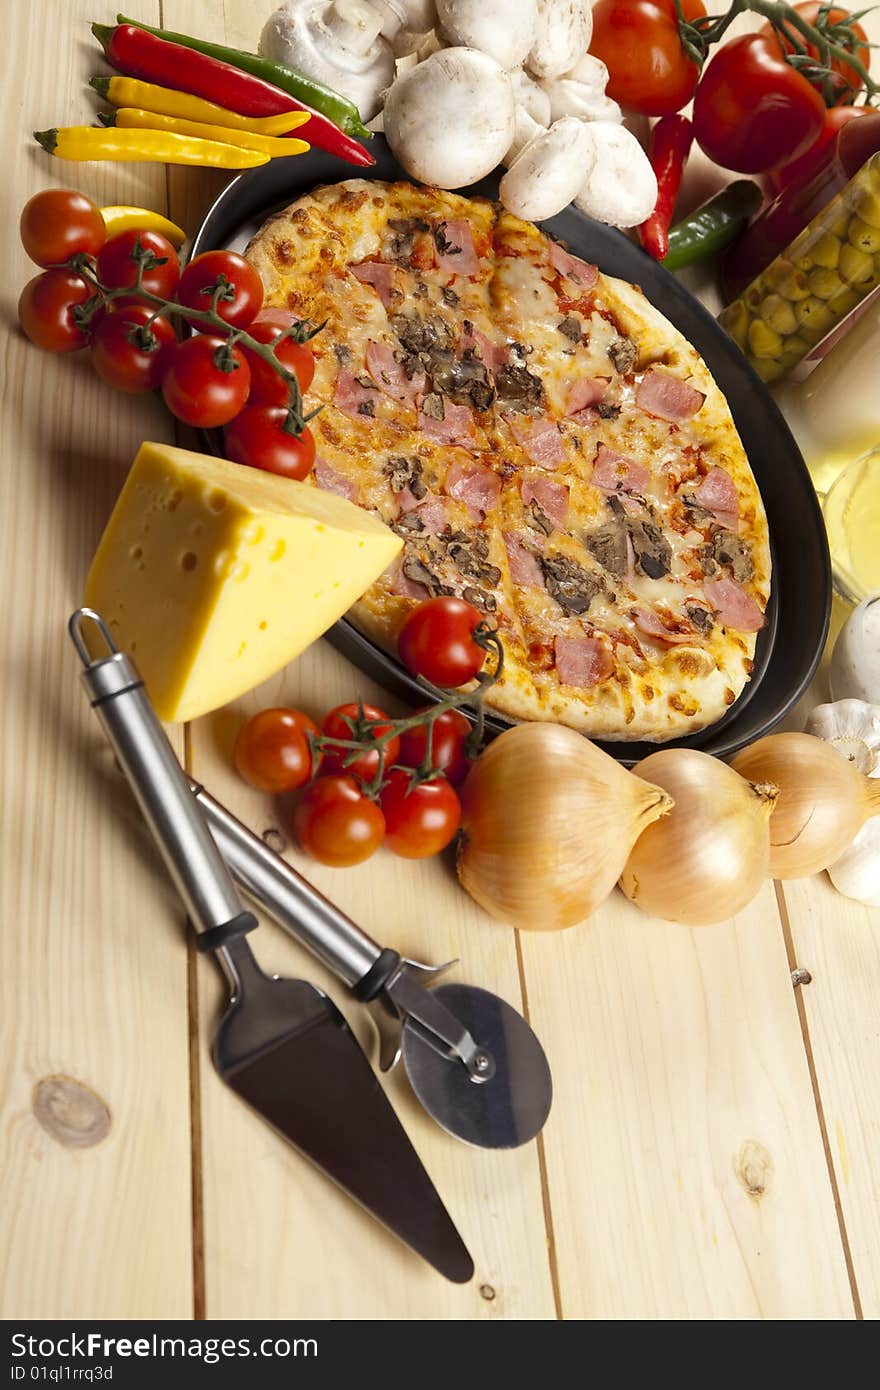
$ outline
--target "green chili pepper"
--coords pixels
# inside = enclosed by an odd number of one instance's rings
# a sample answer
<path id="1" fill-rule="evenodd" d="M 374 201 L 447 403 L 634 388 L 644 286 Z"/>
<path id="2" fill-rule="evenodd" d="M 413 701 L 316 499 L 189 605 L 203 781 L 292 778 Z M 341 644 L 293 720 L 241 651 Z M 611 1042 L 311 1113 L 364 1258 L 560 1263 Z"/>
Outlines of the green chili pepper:
<path id="1" fill-rule="evenodd" d="M 670 230 L 668 253 L 661 263 L 668 269 L 673 270 L 713 257 L 733 241 L 760 206 L 763 196 L 757 184 L 749 180 L 735 180 L 712 198 Z"/>
<path id="2" fill-rule="evenodd" d="M 182 34 L 150 26 L 119 14 L 116 23 L 133 25 L 169 42 L 188 48 L 228 64 L 274 85 L 287 93 L 297 101 L 324 115 L 346 133 L 361 138 L 370 138 L 373 134 L 363 123 L 353 102 L 326 86 L 284 65 L 251 53 L 219 45 Z"/>

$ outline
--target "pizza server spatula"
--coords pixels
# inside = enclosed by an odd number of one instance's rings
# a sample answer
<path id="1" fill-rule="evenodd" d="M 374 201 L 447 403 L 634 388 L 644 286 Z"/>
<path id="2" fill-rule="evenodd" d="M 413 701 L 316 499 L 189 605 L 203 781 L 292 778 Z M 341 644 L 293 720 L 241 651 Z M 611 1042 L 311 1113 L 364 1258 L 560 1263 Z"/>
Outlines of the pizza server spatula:
<path id="1" fill-rule="evenodd" d="M 260 968 L 244 938 L 258 923 L 242 906 L 238 893 L 131 660 L 117 649 L 103 620 L 91 610 L 79 609 L 70 619 L 69 632 L 84 666 L 83 683 L 196 930 L 198 950 L 213 950 L 230 987 L 230 1003 L 216 1034 L 212 1055 L 220 1076 L 274 1128 L 390 1230 L 450 1280 L 464 1283 L 473 1276 L 473 1262 L 415 1151 L 345 1019 L 327 996 L 307 982 L 267 976 Z M 101 645 L 105 655 L 91 655 Z"/>

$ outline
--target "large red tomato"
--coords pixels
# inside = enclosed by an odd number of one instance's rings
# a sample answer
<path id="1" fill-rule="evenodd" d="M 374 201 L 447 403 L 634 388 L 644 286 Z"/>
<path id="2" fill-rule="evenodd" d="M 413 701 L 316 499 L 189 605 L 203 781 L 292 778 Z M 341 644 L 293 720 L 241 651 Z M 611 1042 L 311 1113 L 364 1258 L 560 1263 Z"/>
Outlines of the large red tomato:
<path id="1" fill-rule="evenodd" d="M 620 104 L 643 114 L 660 116 L 680 111 L 692 99 L 699 77 L 699 69 L 682 47 L 674 0 L 598 0 L 593 9 L 593 32 L 589 53 L 605 62 L 609 72 L 607 94 Z M 702 0 L 681 0 L 684 19 L 692 20 L 707 15 Z"/>
<path id="2" fill-rule="evenodd" d="M 866 70 L 870 65 L 870 48 L 865 30 L 857 20 L 852 19 L 848 10 L 838 7 L 827 8 L 827 0 L 808 0 L 792 7 L 810 25 L 815 25 L 821 12 L 825 10 L 825 27 L 836 26 L 845 21 L 853 36 L 854 41 L 849 39 L 845 33 L 838 31 L 835 35 L 835 42 L 852 53 Z M 863 86 L 863 80 L 857 70 L 840 58 L 832 57 L 831 68 L 839 77 L 835 81 L 837 100 L 851 101 Z M 768 21 L 758 32 L 777 44 L 780 50 L 790 54 L 796 51 L 793 44 L 776 30 Z M 808 43 L 798 31 L 789 26 L 812 58 L 818 61 L 820 55 L 816 46 Z M 812 84 L 822 93 L 822 82 L 820 78 L 809 78 Z"/>
<path id="3" fill-rule="evenodd" d="M 710 159 L 725 168 L 744 173 L 764 172 L 797 158 L 813 144 L 822 130 L 826 108 L 820 96 L 807 80 L 781 57 L 778 45 L 760 34 L 747 34 L 722 45 L 705 69 L 695 96 L 693 114 L 696 139 Z"/>

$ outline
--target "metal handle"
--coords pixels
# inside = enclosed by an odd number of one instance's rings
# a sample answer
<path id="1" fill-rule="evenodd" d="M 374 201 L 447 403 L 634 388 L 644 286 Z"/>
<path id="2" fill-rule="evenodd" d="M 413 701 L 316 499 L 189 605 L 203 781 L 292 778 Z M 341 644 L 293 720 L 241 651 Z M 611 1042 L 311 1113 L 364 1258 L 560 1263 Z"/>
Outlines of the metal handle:
<path id="1" fill-rule="evenodd" d="M 105 623 L 96 612 L 83 608 L 74 613 L 69 622 L 70 635 L 85 667 L 81 677 L 93 706 L 159 848 L 171 876 L 198 932 L 225 926 L 243 914 L 242 902 L 171 746 L 145 692 L 137 670 L 127 656 L 119 652 Z M 90 633 L 94 647 L 94 632 L 96 628 L 108 655 L 93 657 L 85 636 Z"/>
<path id="2" fill-rule="evenodd" d="M 384 952 L 360 927 L 309 883 L 197 783 L 189 783 L 223 858 L 237 880 L 252 898 L 289 933 L 322 961 L 349 987 L 355 987 L 364 981 Z"/>

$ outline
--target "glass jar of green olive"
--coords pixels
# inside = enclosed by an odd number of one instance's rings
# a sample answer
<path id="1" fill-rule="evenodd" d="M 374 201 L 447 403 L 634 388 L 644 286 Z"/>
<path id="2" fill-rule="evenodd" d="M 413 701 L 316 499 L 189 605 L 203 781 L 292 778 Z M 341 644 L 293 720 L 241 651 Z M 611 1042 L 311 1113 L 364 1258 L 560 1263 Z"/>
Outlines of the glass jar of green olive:
<path id="1" fill-rule="evenodd" d="M 775 260 L 719 315 L 719 320 L 764 381 L 774 381 L 784 377 L 880 284 L 880 151 L 870 157 L 850 181 Z"/>

